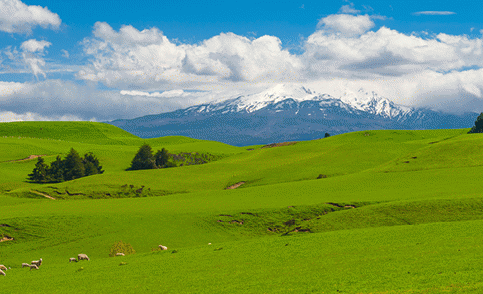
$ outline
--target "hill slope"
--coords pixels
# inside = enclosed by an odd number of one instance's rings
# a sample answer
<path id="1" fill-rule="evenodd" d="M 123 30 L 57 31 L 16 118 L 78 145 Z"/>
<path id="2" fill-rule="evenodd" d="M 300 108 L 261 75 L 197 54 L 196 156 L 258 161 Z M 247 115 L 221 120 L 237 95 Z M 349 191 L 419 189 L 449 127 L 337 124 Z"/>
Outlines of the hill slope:
<path id="1" fill-rule="evenodd" d="M 106 170 L 105 174 L 58 184 L 36 185 L 24 182 L 25 172 L 30 172 L 36 160 L 0 163 L 0 211 L 0 234 L 14 239 L 0 243 L 0 263 L 11 267 L 1 284 L 14 294 L 33 291 L 83 293 L 87 291 L 103 293 L 153 291 L 172 293 L 239 293 L 243 292 L 286 293 L 322 292 L 331 293 L 439 293 L 445 291 L 479 293 L 483 288 L 479 263 L 482 259 L 483 203 L 479 178 L 483 175 L 483 153 L 479 147 L 483 134 L 466 134 L 468 129 L 454 130 L 392 131 L 355 132 L 291 145 L 239 148 L 219 143 L 180 137 L 132 140 L 133 144 L 89 144 L 78 142 L 14 137 L 0 138 L 1 146 L 15 145 L 2 155 L 7 161 L 32 151 L 61 152 L 68 147 L 99 153 Z M 221 159 L 206 164 L 158 170 L 129 172 L 124 169 L 142 142 L 150 142 L 156 148 L 166 146 L 169 150 L 211 152 L 223 155 Z M 89 199 L 119 189 L 123 184 L 142 185 L 154 192 L 165 191 L 164 196 L 115 199 Z M 108 257 L 111 248 L 118 240 L 131 244 L 136 254 L 115 258 Z M 84 195 L 64 195 L 67 200 L 52 200 L 27 192 L 34 190 L 52 194 L 68 192 Z M 22 270 L 21 263 L 40 258 L 45 261 L 39 271 Z M 67 259 L 86 252 L 92 260 L 70 264 Z M 224 190 L 226 186 L 241 181 L 246 183 L 233 190 Z M 156 251 L 159 244 L 168 245 L 169 251 Z M 328 177 L 317 179 L 321 173 Z"/>

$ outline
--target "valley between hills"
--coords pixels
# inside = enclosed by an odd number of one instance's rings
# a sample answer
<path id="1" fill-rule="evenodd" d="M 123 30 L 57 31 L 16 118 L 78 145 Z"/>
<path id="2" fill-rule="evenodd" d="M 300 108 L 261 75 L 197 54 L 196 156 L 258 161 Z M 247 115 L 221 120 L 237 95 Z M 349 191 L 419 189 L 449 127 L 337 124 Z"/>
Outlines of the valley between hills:
<path id="1" fill-rule="evenodd" d="M 0 278 L 3 290 L 9 293 L 151 293 L 479 293 L 483 291 L 483 199 L 480 179 L 483 174 L 483 134 L 467 134 L 469 129 L 357 131 L 315 140 L 238 147 L 219 142 L 172 136 L 143 139 L 109 124 L 89 122 L 16 122 L 0 124 L 0 263 L 8 268 Z M 72 147 L 82 155 L 93 151 L 103 167 L 104 173 L 58 183 L 37 184 L 26 180 L 40 156 L 48 163 L 68 153 Z M 155 150 L 166 148 L 170 154 L 199 154 L 211 159 L 203 163 L 148 170 L 127 171 L 136 152 L 142 144 L 149 144 Z M 40 259 L 43 263 L 38 270 L 23 269 L 21 264 Z M 89 261 L 68 262 L 80 253 L 89 255 Z"/>

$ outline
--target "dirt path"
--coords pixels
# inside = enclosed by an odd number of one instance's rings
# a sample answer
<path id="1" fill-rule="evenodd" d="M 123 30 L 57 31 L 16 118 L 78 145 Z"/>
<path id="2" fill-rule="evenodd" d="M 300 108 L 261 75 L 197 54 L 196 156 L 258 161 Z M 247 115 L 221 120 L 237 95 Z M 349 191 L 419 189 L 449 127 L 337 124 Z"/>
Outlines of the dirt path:
<path id="1" fill-rule="evenodd" d="M 48 198 L 52 200 L 56 200 L 55 198 L 47 194 L 42 193 L 37 191 L 31 190 L 29 191 L 31 192 L 41 196 Z"/>
<path id="2" fill-rule="evenodd" d="M 26 158 L 14 160 L 6 161 L 7 162 L 14 162 L 25 161 L 34 159 L 39 157 L 48 156 L 46 155 L 31 155 L 27 157 Z"/>
<path id="3" fill-rule="evenodd" d="M 239 187 L 244 184 L 246 183 L 242 181 L 243 182 L 239 182 L 233 185 L 227 187 L 224 189 L 235 189 Z"/>

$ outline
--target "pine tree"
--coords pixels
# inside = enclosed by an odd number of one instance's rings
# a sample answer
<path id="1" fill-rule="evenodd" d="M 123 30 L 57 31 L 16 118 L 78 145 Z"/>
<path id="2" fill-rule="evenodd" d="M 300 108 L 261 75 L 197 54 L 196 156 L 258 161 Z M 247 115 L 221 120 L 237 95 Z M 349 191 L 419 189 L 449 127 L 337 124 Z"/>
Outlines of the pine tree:
<path id="1" fill-rule="evenodd" d="M 93 154 L 94 153 L 90 152 L 84 155 L 83 162 L 85 170 L 85 176 L 87 176 L 97 174 L 101 174 L 105 171 L 103 169 L 102 171 L 102 166 L 100 166 L 99 161 Z"/>
<path id="2" fill-rule="evenodd" d="M 156 168 L 156 163 L 154 157 L 152 153 L 152 148 L 147 144 L 143 144 L 140 148 L 135 156 L 132 161 L 131 166 L 129 169 L 132 170 L 153 169 Z"/>
<path id="3" fill-rule="evenodd" d="M 48 182 L 49 178 L 48 177 L 48 168 L 47 164 L 45 164 L 44 160 L 42 157 L 38 157 L 38 160 L 31 174 L 27 175 L 29 176 L 28 180 L 39 183 L 43 183 Z"/>
<path id="4" fill-rule="evenodd" d="M 159 168 L 163 168 L 167 166 L 169 157 L 168 152 L 165 148 L 162 148 L 162 150 L 158 150 L 156 154 L 155 155 L 156 166 Z"/>
<path id="5" fill-rule="evenodd" d="M 84 165 L 81 158 L 78 153 L 72 147 L 70 151 L 67 155 L 64 161 L 64 180 L 67 181 L 83 177 L 85 174 L 85 170 Z"/>
<path id="6" fill-rule="evenodd" d="M 63 182 L 64 180 L 64 163 L 60 156 L 57 156 L 55 161 L 52 162 L 49 169 L 48 170 L 48 174 L 51 182 Z"/>
<path id="7" fill-rule="evenodd" d="M 483 111 L 477 118 L 475 122 L 475 127 L 474 125 L 468 133 L 483 133 Z"/>

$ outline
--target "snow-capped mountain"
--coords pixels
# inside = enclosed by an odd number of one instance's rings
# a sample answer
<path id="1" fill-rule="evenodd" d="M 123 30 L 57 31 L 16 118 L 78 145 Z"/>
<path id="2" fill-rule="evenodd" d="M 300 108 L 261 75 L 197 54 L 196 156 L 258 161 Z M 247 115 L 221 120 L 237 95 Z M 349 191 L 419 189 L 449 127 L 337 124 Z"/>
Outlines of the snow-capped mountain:
<path id="1" fill-rule="evenodd" d="M 374 92 L 362 90 L 355 92 L 347 90 L 342 96 L 337 98 L 327 94 L 317 93 L 305 87 L 281 84 L 261 92 L 237 97 L 231 99 L 198 105 L 168 113 L 146 116 L 129 120 L 117 120 L 110 123 L 141 137 L 157 137 L 171 135 L 182 135 L 202 139 L 214 140 L 236 145 L 266 144 L 275 142 L 314 139 L 323 137 L 326 132 L 332 135 L 353 131 L 375 129 L 427 129 L 472 127 L 476 114 L 467 114 L 460 116 L 423 109 L 414 108 L 398 105 Z"/>

